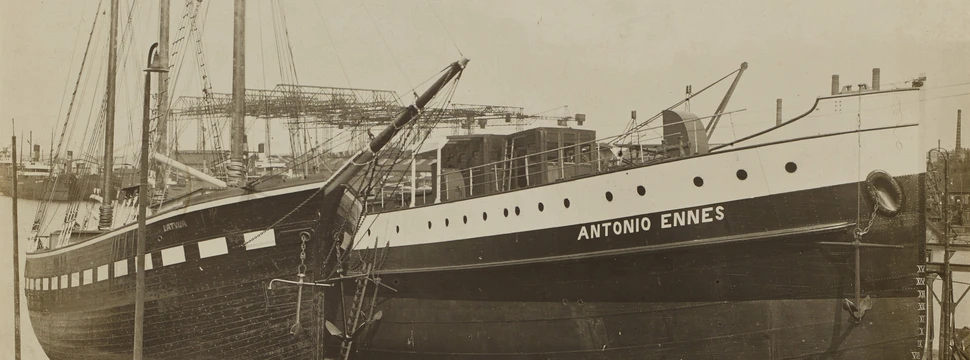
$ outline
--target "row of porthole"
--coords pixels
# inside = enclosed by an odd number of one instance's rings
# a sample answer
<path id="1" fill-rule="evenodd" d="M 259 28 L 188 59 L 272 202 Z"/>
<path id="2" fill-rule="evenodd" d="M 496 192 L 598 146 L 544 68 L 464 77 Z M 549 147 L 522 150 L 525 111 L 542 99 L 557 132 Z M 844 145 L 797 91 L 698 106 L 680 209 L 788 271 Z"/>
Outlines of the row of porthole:
<path id="1" fill-rule="evenodd" d="M 797 165 L 793 162 L 788 162 L 785 166 L 786 171 L 789 173 L 794 173 L 797 169 Z M 739 169 L 736 173 L 736 177 L 740 180 L 746 180 L 748 176 L 747 172 L 743 169 Z M 693 182 L 696 187 L 702 187 L 704 183 L 703 178 L 699 177 L 694 177 Z M 641 196 L 645 196 L 646 190 L 644 186 L 640 185 L 641 186 L 637 186 L 637 193 Z M 606 200 L 611 202 L 613 199 L 613 194 L 608 191 L 605 194 Z"/>
<path id="2" fill-rule="evenodd" d="M 786 171 L 789 173 L 794 173 L 797 169 L 797 165 L 793 162 L 788 162 L 785 166 Z M 739 169 L 736 173 L 737 178 L 742 181 L 747 179 L 748 175 L 744 169 Z M 694 185 L 698 187 L 703 186 L 703 179 L 698 176 L 693 179 Z M 637 193 L 641 196 L 645 196 L 646 190 L 644 186 L 640 185 L 637 188 Z M 613 196 L 612 192 L 608 191 L 605 194 L 606 199 L 611 202 L 613 200 Z M 563 203 L 565 208 L 570 208 L 570 202 L 568 198 L 564 198 Z M 544 204 L 540 201 L 537 206 L 540 212 L 544 211 Z M 517 206 L 513 208 L 516 216 L 520 215 L 520 208 Z M 507 207 L 502 211 L 505 217 L 509 217 L 509 211 Z M 483 212 L 482 215 L 483 221 L 487 221 L 488 216 L 487 212 Z M 432 221 L 428 221 L 427 225 L 430 230 L 433 226 Z M 450 225 L 450 220 L 446 217 L 445 222 L 446 227 Z M 468 220 L 467 216 L 463 216 L 463 223 L 467 224 Z M 395 226 L 396 233 L 400 233 L 400 226 Z M 366 235 L 370 236 L 370 230 L 368 230 Z"/>

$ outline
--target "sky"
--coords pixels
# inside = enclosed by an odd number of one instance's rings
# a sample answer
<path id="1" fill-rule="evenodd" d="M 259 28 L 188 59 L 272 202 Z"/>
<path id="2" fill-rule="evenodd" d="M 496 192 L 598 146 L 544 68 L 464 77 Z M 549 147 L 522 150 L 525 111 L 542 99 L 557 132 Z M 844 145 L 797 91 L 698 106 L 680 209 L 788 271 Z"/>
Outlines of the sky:
<path id="1" fill-rule="evenodd" d="M 472 59 L 452 100 L 457 103 L 521 106 L 529 114 L 564 115 L 586 113 L 586 126 L 604 136 L 618 133 L 628 124 L 631 109 L 645 118 L 682 99 L 686 84 L 697 90 L 736 69 L 743 62 L 750 64 L 726 110 L 746 110 L 730 116 L 732 131 L 720 130 L 711 141 L 720 143 L 774 125 L 775 99 L 783 98 L 785 119 L 807 111 L 816 97 L 828 94 L 832 74 L 839 74 L 843 84 L 870 83 L 872 67 L 881 68 L 883 86 L 908 86 L 905 82 L 925 73 L 929 103 L 925 147 L 935 146 L 938 137 L 944 147 L 953 147 L 956 108 L 970 109 L 970 2 L 960 0 L 802 1 L 638 1 L 486 0 L 292 1 L 248 0 L 247 17 L 247 88 L 267 88 L 293 79 L 281 75 L 277 44 L 283 15 L 299 84 L 394 90 L 409 100 L 410 90 L 462 56 Z M 108 0 L 0 1 L 0 137 L 12 134 L 10 119 L 16 119 L 16 134 L 34 134 L 35 142 L 49 147 L 51 134 L 63 132 L 75 147 L 85 133 L 82 125 L 64 128 L 63 123 L 96 11 L 105 12 Z M 140 134 L 142 74 L 147 47 L 158 38 L 158 1 L 121 0 L 121 12 L 132 14 L 131 46 L 121 55 L 123 70 L 119 76 L 116 146 L 122 148 Z M 232 1 L 204 1 L 203 34 L 207 73 L 215 92 L 231 91 Z M 99 16 L 94 44 L 73 111 L 82 119 L 90 118 L 103 95 L 107 16 Z M 174 95 L 201 95 L 200 68 L 190 55 L 183 63 Z M 712 115 L 727 86 L 727 81 L 692 102 L 691 110 L 699 116 Z M 171 1 L 173 41 L 183 17 L 184 1 Z M 273 125 L 273 149 L 287 149 L 288 139 L 282 123 Z M 195 147 L 194 128 L 183 125 L 182 148 Z M 196 50 L 187 39 L 186 55 Z"/>

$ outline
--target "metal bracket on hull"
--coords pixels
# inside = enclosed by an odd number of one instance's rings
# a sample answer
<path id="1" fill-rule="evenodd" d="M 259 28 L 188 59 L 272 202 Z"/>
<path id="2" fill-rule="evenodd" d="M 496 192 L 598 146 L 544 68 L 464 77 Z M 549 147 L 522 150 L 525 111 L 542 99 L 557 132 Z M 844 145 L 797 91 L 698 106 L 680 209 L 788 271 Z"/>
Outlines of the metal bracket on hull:
<path id="1" fill-rule="evenodd" d="M 874 301 L 868 296 L 861 298 L 861 248 L 865 247 L 870 248 L 904 248 L 900 245 L 892 245 L 869 243 L 862 242 L 863 235 L 867 234 L 872 225 L 876 214 L 874 211 L 868 225 L 864 229 L 856 227 L 853 232 L 854 240 L 851 242 L 817 242 L 821 245 L 840 246 L 849 246 L 854 248 L 855 266 L 855 301 L 844 299 L 843 304 L 843 308 L 851 314 L 856 322 L 861 322 L 867 311 L 871 309 Z"/>

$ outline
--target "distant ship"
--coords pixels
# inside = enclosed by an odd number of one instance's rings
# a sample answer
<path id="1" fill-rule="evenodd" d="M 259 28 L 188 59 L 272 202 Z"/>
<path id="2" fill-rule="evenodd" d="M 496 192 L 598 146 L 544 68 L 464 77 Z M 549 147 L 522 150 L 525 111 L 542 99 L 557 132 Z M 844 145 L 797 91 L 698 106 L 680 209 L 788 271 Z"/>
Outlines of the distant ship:
<path id="1" fill-rule="evenodd" d="M 21 161 L 18 165 L 18 198 L 27 200 L 50 201 L 80 201 L 89 200 L 91 196 L 97 194 L 98 176 L 73 172 L 68 161 L 67 170 L 54 166 L 49 162 L 40 161 L 40 146 L 35 144 L 33 153 L 28 161 Z M 5 151 L 0 158 L 0 195 L 12 196 L 12 173 L 13 169 L 9 151 Z"/>
<path id="2" fill-rule="evenodd" d="M 147 221 L 145 358 L 162 359 L 914 359 L 926 354 L 928 303 L 923 277 L 925 236 L 923 181 L 925 165 L 920 146 L 923 78 L 904 88 L 881 89 L 877 71 L 870 87 L 842 87 L 833 79 L 832 91 L 800 115 L 757 133 L 721 145 L 708 142 L 747 64 L 743 64 L 715 115 L 701 118 L 674 105 L 616 137 L 600 138 L 592 131 L 561 126 L 526 129 L 505 135 L 479 134 L 453 136 L 431 152 L 385 153 L 400 131 L 420 120 L 434 122 L 428 103 L 454 83 L 468 64 L 466 59 L 448 65 L 431 85 L 357 152 L 323 176 L 248 178 L 242 161 L 243 135 L 234 131 L 224 181 L 158 153 L 151 157 L 208 185 L 154 203 Z M 25 285 L 31 321 L 40 344 L 51 359 L 116 359 L 131 358 L 135 307 L 135 192 L 149 189 L 114 186 L 107 161 L 98 229 L 77 228 L 69 210 L 62 225 L 46 227 L 37 221 L 28 238 L 38 247 L 28 254 Z M 234 124 L 243 130 L 244 96 L 234 96 Z M 638 141 L 636 134 L 661 131 L 660 145 Z M 237 73 L 234 94 L 244 91 Z M 392 181 L 391 171 L 411 172 Z"/>

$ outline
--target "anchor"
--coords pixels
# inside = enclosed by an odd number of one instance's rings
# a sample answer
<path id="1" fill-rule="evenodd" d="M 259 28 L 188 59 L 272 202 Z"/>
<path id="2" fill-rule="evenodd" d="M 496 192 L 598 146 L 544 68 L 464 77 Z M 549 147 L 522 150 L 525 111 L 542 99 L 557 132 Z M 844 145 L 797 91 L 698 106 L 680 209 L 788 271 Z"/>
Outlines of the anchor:
<path id="1" fill-rule="evenodd" d="M 862 237 L 867 234 L 872 225 L 875 215 L 875 211 L 869 222 L 868 226 L 864 229 L 857 228 L 853 231 L 854 239 L 852 242 L 817 242 L 821 245 L 838 246 L 849 246 L 854 248 L 855 262 L 855 302 L 848 299 L 843 299 L 843 308 L 851 314 L 855 322 L 860 323 L 868 310 L 872 309 L 873 301 L 868 295 L 864 298 L 861 297 L 861 248 L 865 247 L 870 248 L 904 248 L 900 245 L 891 245 L 868 243 L 862 242 Z"/>
<path id="2" fill-rule="evenodd" d="M 304 231 L 300 233 L 302 243 L 301 244 L 300 264 L 298 267 L 297 281 L 286 280 L 282 279 L 272 279 L 268 286 L 268 290 L 272 290 L 275 282 L 294 285 L 298 287 L 298 295 L 296 305 L 295 321 L 290 330 L 290 334 L 296 336 L 301 334 L 303 330 L 301 323 L 301 310 L 303 290 L 304 286 L 310 286 L 329 287 L 333 285 L 310 282 L 305 282 L 306 272 L 307 268 L 305 264 L 306 252 L 305 254 L 306 244 L 310 237 L 308 232 Z"/>
<path id="3" fill-rule="evenodd" d="M 272 279 L 269 284 L 268 290 L 272 290 L 274 282 L 296 285 L 298 288 L 298 295 L 296 305 L 295 323 L 290 327 L 290 335 L 298 335 L 302 333 L 301 318 L 301 311 L 303 288 L 305 286 L 310 286 L 329 287 L 333 285 L 329 284 L 321 284 L 310 282 L 304 282 L 305 274 L 299 273 L 297 281 L 293 281 L 280 279 Z"/>

